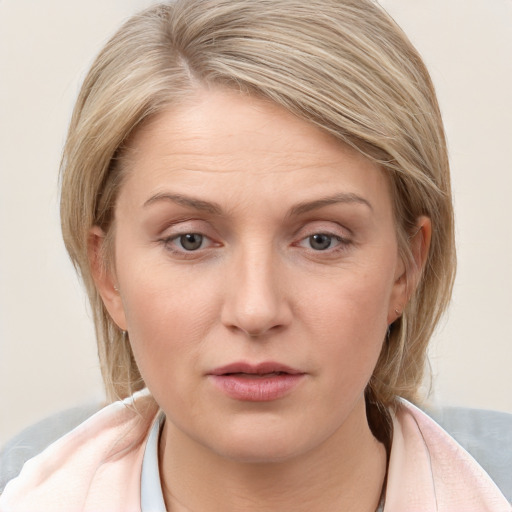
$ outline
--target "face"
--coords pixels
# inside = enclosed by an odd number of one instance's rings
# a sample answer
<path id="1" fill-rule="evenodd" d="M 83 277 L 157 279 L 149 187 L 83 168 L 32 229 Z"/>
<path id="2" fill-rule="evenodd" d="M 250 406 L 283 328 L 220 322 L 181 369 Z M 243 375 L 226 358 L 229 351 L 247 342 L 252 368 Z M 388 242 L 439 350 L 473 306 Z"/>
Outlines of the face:
<path id="1" fill-rule="evenodd" d="M 187 105 L 160 114 L 133 136 L 126 160 L 126 179 L 120 191 L 115 214 L 115 274 L 99 282 L 100 291 L 114 320 L 129 336 L 142 377 L 167 416 L 167 425 L 187 440 L 221 456 L 246 460 L 286 459 L 312 451 L 336 436 L 349 435 L 364 414 L 364 389 L 374 369 L 388 326 L 405 300 L 404 266 L 399 257 L 388 180 L 377 166 L 314 127 L 268 102 L 227 91 L 199 91 Z"/>

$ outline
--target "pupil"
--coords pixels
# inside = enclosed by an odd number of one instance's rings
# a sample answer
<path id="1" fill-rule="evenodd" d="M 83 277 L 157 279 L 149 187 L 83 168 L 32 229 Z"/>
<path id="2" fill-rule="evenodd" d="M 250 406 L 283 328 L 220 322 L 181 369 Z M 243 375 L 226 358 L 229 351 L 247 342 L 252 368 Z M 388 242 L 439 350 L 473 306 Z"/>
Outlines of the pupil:
<path id="1" fill-rule="evenodd" d="M 311 236 L 310 237 L 310 243 L 312 248 L 318 250 L 325 250 L 329 248 L 331 244 L 331 237 L 327 235 L 323 234 L 316 234 Z"/>
<path id="2" fill-rule="evenodd" d="M 183 248 L 190 251 L 196 250 L 200 248 L 202 244 L 203 236 L 199 234 L 188 234 L 180 236 L 180 242 Z"/>

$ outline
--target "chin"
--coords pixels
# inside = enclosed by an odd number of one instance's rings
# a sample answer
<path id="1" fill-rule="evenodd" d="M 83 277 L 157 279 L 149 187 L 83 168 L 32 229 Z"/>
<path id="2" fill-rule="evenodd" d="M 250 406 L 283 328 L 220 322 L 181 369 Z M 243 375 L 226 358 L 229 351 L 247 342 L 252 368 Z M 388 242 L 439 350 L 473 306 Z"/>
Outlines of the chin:
<path id="1" fill-rule="evenodd" d="M 280 426 L 274 422 L 247 422 L 243 426 L 238 423 L 234 428 L 225 430 L 215 443 L 210 444 L 210 449 L 222 457 L 239 463 L 258 464 L 282 463 L 294 459 L 311 450 L 316 446 L 321 444 L 324 439 L 320 436 L 318 431 L 314 433 L 304 429 L 298 429 L 282 421 Z"/>
<path id="2" fill-rule="evenodd" d="M 251 464 L 272 464 L 283 463 L 292 460 L 300 455 L 302 451 L 298 446 L 289 444 L 277 443 L 274 439 L 270 440 L 261 438 L 257 441 L 245 441 L 234 443 L 233 442 L 228 446 L 221 447 L 218 451 L 219 455 L 236 463 Z"/>

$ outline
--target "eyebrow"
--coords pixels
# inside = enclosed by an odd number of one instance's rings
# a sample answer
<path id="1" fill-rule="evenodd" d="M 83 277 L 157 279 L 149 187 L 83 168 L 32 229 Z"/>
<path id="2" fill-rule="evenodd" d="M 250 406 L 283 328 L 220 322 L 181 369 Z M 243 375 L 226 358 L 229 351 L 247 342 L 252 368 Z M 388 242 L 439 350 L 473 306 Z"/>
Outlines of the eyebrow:
<path id="1" fill-rule="evenodd" d="M 359 195 L 352 193 L 339 193 L 334 195 L 312 201 L 300 203 L 292 208 L 289 212 L 287 216 L 297 216 L 315 210 L 332 205 L 341 203 L 348 204 L 354 203 L 364 205 L 373 211 L 371 203 Z M 220 205 L 216 203 L 202 200 L 180 194 L 166 193 L 160 193 L 154 195 L 144 202 L 143 208 L 158 202 L 165 201 L 176 203 L 183 206 L 201 211 L 205 211 L 214 215 L 221 215 L 223 211 Z"/>
<path id="2" fill-rule="evenodd" d="M 373 212 L 373 207 L 369 201 L 358 195 L 353 193 L 339 193 L 334 195 L 312 201 L 300 203 L 292 208 L 289 213 L 289 216 L 299 215 L 328 206 L 341 203 L 349 204 L 353 203 L 365 205 Z"/>
<path id="3" fill-rule="evenodd" d="M 157 202 L 164 201 L 173 202 L 183 206 L 201 211 L 205 211 L 215 215 L 222 215 L 222 208 L 218 204 L 178 194 L 166 193 L 159 193 L 151 197 L 144 203 L 143 207 L 146 207 Z"/>

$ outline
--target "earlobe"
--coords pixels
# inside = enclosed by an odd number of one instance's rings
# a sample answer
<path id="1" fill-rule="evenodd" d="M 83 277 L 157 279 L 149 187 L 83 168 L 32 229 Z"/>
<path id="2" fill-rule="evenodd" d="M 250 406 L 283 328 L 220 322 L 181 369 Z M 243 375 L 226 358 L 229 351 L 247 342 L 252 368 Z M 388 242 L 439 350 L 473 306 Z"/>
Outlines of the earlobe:
<path id="1" fill-rule="evenodd" d="M 91 272 L 97 289 L 107 310 L 114 321 L 121 330 L 126 330 L 126 320 L 121 296 L 116 281 L 116 277 L 111 265 L 107 265 L 104 245 L 106 236 L 102 229 L 95 225 L 89 232 L 88 243 L 88 255 Z"/>

